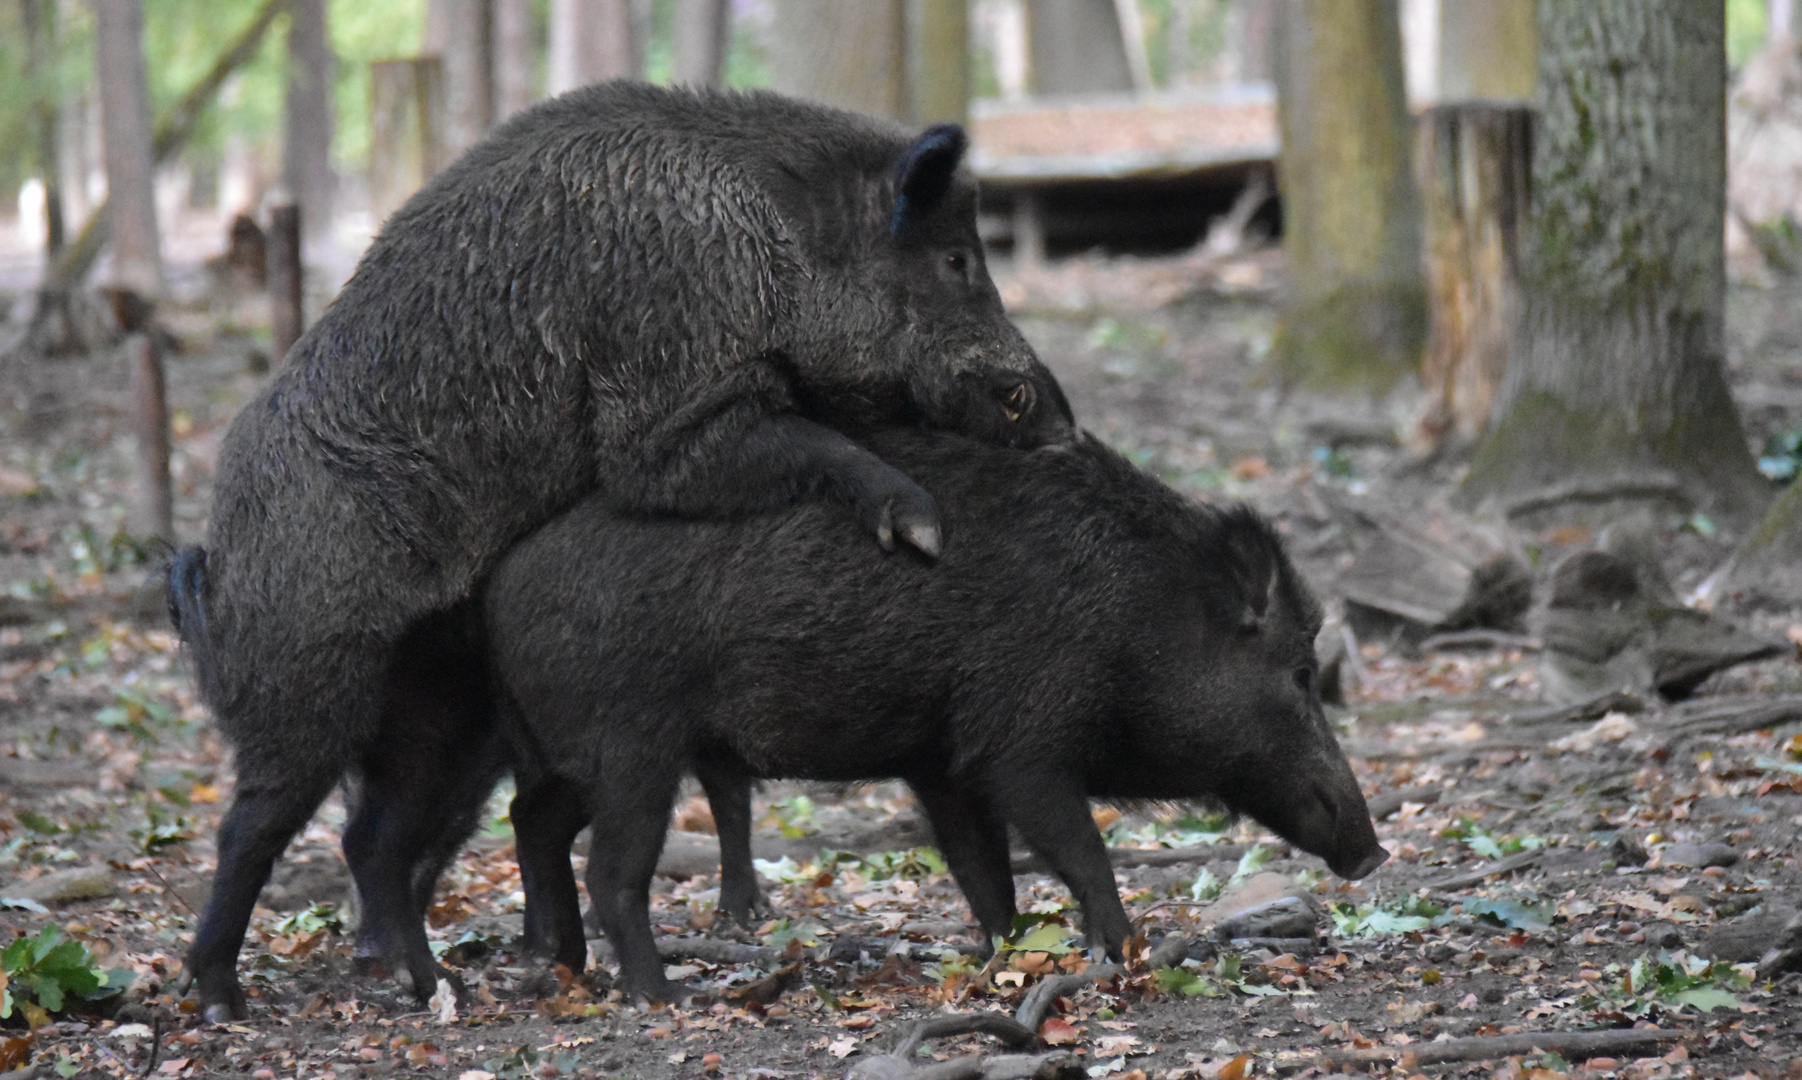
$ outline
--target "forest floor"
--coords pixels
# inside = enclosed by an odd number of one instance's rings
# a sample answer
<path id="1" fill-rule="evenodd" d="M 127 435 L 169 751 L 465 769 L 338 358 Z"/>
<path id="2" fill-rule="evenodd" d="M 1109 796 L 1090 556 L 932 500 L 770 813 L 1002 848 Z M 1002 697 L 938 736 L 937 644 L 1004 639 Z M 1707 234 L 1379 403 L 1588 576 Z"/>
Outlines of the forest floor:
<path id="1" fill-rule="evenodd" d="M 736 931 L 714 923 L 709 818 L 698 798 L 679 812 L 652 914 L 665 935 L 765 946 L 756 965 L 679 960 L 684 978 L 720 984 L 719 1004 L 676 1009 L 633 1006 L 583 983 L 567 984 L 512 952 L 522 903 L 503 801 L 442 885 L 431 934 L 471 989 L 464 1002 L 420 1006 L 385 980 L 350 970 L 348 882 L 337 843 L 344 810 L 334 797 L 283 860 L 255 918 L 240 966 L 252 1004 L 248 1022 L 209 1027 L 175 993 L 179 967 L 213 869 L 213 835 L 232 788 L 229 762 L 184 672 L 144 555 L 120 535 L 130 459 L 128 382 L 120 356 L 11 366 L 0 399 L 0 880 L 3 936 L 61 928 L 130 988 L 91 1010 L 75 1004 L 27 1037 L 20 1008 L 0 1037 L 0 1073 L 26 1061 L 63 1075 L 446 1076 L 834 1077 L 891 1048 L 911 1020 L 952 1011 L 1013 1010 L 1040 979 L 1084 967 L 1063 886 L 1042 872 L 1019 875 L 1021 906 L 1041 922 L 990 966 L 973 961 L 968 914 L 900 787 L 771 786 L 759 796 L 757 841 L 773 913 L 767 924 Z M 1147 942 L 1186 965 L 1155 974 L 1145 963 L 1060 996 L 1040 1033 L 1090 1077 L 1238 1077 L 1319 1069 L 1319 1053 L 1364 1051 L 1378 1073 L 1534 1077 L 1802 1076 L 1802 976 L 1759 979 L 1751 967 L 1794 912 L 1802 879 L 1802 743 L 1797 724 L 1747 727 L 1747 708 L 1802 693 L 1802 668 L 1793 654 L 1715 675 L 1690 703 L 1561 719 L 1539 713 L 1539 656 L 1526 638 L 1458 652 L 1354 641 L 1338 725 L 1393 859 L 1364 882 L 1344 883 L 1258 828 L 1182 807 L 1096 808 L 1118 856 L 1120 888 Z M 1083 424 L 1195 498 L 1247 500 L 1277 520 L 1306 574 L 1329 601 L 1362 540 L 1346 508 L 1377 507 L 1391 515 L 1443 515 L 1457 462 L 1410 468 L 1400 407 L 1284 393 L 1263 378 L 1280 261 L 1271 253 L 1220 264 L 1077 260 L 999 282 L 1028 335 L 1064 383 Z M 169 359 L 179 531 L 190 542 L 202 533 L 211 468 L 226 422 L 255 386 L 253 337 L 208 311 L 166 314 L 184 349 Z M 1802 423 L 1802 305 L 1782 289 L 1734 293 L 1732 379 L 1755 441 Z M 1732 550 L 1729 531 L 1698 521 L 1658 534 L 1664 566 L 1681 594 L 1694 589 Z M 1632 1029 L 1637 1023 L 1672 1033 L 1623 1051 L 1546 1053 L 1463 1038 Z M 1237 945 L 1210 941 L 1235 910 L 1281 897 L 1300 922 Z M 1566 524 L 1517 536 L 1543 568 L 1594 537 Z M 1004 1050 L 992 1036 L 931 1039 L 915 1063 Z M 1730 613 L 1759 632 L 1802 642 L 1802 611 Z M 1445 1050 L 1478 1057 L 1434 1065 Z"/>

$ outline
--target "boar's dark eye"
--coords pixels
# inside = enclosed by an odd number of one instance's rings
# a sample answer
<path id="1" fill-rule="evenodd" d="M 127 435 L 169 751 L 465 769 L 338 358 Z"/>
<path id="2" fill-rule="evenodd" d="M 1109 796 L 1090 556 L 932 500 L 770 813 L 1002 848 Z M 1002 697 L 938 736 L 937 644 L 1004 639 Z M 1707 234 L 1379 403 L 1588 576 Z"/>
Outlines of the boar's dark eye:
<path id="1" fill-rule="evenodd" d="M 1308 666 L 1303 666 L 1296 669 L 1293 676 L 1297 688 L 1305 694 L 1311 692 L 1314 673 L 1312 668 Z"/>
<path id="2" fill-rule="evenodd" d="M 955 252 L 948 255 L 946 259 L 947 266 L 955 273 L 961 276 L 966 276 L 968 272 L 969 260 L 967 255 L 961 252 Z"/>

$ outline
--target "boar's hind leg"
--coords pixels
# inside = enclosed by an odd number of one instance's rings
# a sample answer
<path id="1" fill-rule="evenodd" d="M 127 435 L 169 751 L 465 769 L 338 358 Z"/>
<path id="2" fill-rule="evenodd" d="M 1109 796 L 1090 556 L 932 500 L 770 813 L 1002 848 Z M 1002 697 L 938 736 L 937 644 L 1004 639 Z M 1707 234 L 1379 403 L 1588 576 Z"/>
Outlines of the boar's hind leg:
<path id="1" fill-rule="evenodd" d="M 510 817 L 516 836 L 516 853 L 527 903 L 524 919 L 524 951 L 545 956 L 577 973 L 583 971 L 587 960 L 586 937 L 569 852 L 578 833 L 589 821 L 578 790 L 555 777 L 516 775 L 519 790 L 511 804 Z"/>
<path id="2" fill-rule="evenodd" d="M 741 925 L 749 925 L 755 912 L 768 906 L 757 880 L 750 841 L 752 778 L 742 770 L 730 765 L 702 762 L 696 764 L 696 772 L 708 799 L 715 824 L 720 851 L 720 891 L 717 910 Z"/>
<path id="3" fill-rule="evenodd" d="M 1111 959 L 1123 959 L 1123 946 L 1131 931 L 1116 885 L 1104 842 L 1093 820 L 1083 788 L 1072 780 L 1029 773 L 1014 773 L 993 783 L 997 801 L 1007 820 L 1019 830 L 1033 851 L 1046 860 L 1071 891 L 1081 910 L 1085 934 L 1091 947 L 1102 947 Z"/>
<path id="4" fill-rule="evenodd" d="M 248 1014 L 236 974 L 236 960 L 258 895 L 269 876 L 274 862 L 339 779 L 336 767 L 302 771 L 303 762 L 257 763 L 240 758 L 238 783 L 231 805 L 220 826 L 217 838 L 218 861 L 214 884 L 194 942 L 187 956 L 184 980 L 195 983 L 204 1016 L 210 1023 L 244 1018 Z"/>
<path id="5" fill-rule="evenodd" d="M 909 781 L 925 812 L 942 853 L 983 931 L 985 950 L 991 946 L 993 938 L 1009 936 L 1017 912 L 1006 826 L 986 797 L 972 787 L 939 778 L 924 780 L 915 778 Z"/>
<path id="6" fill-rule="evenodd" d="M 619 960 L 621 990 L 655 1001 L 674 1002 L 676 997 L 664 974 L 649 921 L 649 889 L 663 845 L 680 777 L 679 772 L 641 761 L 634 775 L 615 775 L 590 789 L 593 818 L 586 881 L 599 921 Z"/>

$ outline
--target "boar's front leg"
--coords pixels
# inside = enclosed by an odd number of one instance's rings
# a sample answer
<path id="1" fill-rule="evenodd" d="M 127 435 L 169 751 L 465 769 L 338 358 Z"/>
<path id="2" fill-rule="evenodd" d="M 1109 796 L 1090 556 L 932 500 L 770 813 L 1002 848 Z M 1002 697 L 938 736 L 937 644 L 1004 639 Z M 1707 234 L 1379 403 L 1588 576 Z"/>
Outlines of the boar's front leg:
<path id="1" fill-rule="evenodd" d="M 844 502 L 888 551 L 897 538 L 932 558 L 938 555 L 942 534 L 934 500 L 908 477 L 841 432 L 797 414 L 782 377 L 765 366 L 750 365 L 682 405 L 603 473 L 601 485 L 621 508 L 705 518 L 754 513 L 821 495 Z M 622 446 L 633 441 L 622 432 L 608 432 L 603 422 L 602 445 Z"/>
<path id="2" fill-rule="evenodd" d="M 1103 948 L 1110 959 L 1123 960 L 1123 946 L 1132 931 L 1117 889 L 1105 843 L 1093 819 L 1083 786 L 1072 778 L 1024 770 L 993 781 L 995 799 L 1007 821 L 1014 825 L 1037 855 L 1045 859 L 1070 889 L 1081 909 L 1084 933 L 1090 946 Z"/>

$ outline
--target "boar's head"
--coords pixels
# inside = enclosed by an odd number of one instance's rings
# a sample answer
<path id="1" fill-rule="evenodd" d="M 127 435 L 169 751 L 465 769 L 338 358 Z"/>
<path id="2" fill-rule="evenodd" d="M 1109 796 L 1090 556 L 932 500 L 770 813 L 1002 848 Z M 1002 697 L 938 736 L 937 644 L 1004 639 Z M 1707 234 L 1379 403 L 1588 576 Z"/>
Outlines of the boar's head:
<path id="1" fill-rule="evenodd" d="M 1068 443 L 1076 437 L 1072 413 L 1057 382 L 1007 316 L 988 270 L 976 225 L 977 193 L 974 179 L 962 165 L 968 139 L 960 126 L 942 123 L 904 144 L 890 136 L 854 155 L 839 145 L 832 156 L 837 182 L 805 183 L 805 209 L 788 203 L 812 259 L 812 295 L 802 318 L 814 325 L 809 339 L 792 358 L 802 394 L 842 412 L 908 416 L 930 427 L 962 433 L 993 444 L 1028 447 Z M 847 189 L 842 172 L 849 159 L 858 175 Z"/>
<path id="2" fill-rule="evenodd" d="M 1321 608 L 1290 563 L 1275 532 L 1265 520 L 1244 507 L 1227 509 L 1195 508 L 1201 527 L 1167 596 L 1171 617 L 1158 621 L 1156 658 L 1146 670 L 1144 686 L 1153 699 L 1141 714 L 1149 719 L 1135 740 L 1169 784 L 1189 787 L 1143 794 L 1218 798 L 1233 810 L 1245 812 L 1297 846 L 1324 859 L 1335 873 L 1348 878 L 1362 878 L 1388 858 L 1377 840 L 1364 798 L 1321 706 L 1314 641 L 1321 624 Z"/>

